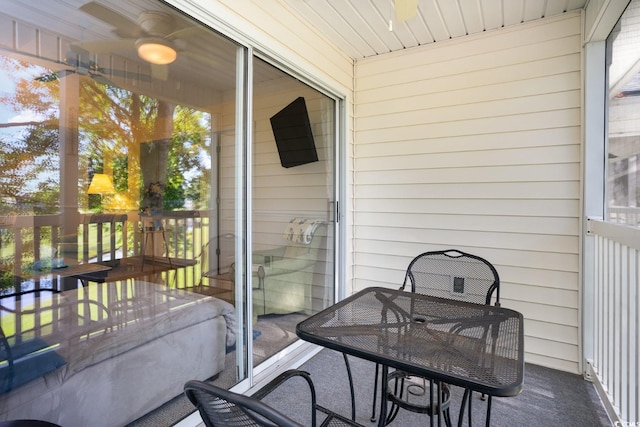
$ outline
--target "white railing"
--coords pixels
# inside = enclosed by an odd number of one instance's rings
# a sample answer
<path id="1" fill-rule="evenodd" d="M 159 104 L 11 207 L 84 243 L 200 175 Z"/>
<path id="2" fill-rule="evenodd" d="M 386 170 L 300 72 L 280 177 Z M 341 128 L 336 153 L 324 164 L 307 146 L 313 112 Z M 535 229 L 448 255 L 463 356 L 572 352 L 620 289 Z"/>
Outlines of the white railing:
<path id="1" fill-rule="evenodd" d="M 593 280 L 593 306 L 589 307 L 585 306 L 585 318 L 592 314 L 593 336 L 584 338 L 592 343 L 592 354 L 588 355 L 594 380 L 606 403 L 613 418 L 627 425 L 637 425 L 640 421 L 640 395 L 639 391 L 640 359 L 640 228 L 612 223 L 590 218 L 588 222 L 588 236 L 593 236 L 593 263 L 585 262 L 585 269 L 592 268 Z"/>
<path id="2" fill-rule="evenodd" d="M 65 262 L 73 264 L 104 261 L 142 254 L 141 232 L 142 223 L 137 212 L 118 214 L 79 214 L 77 233 L 73 233 L 69 236 L 62 236 L 60 215 L 0 217 L 0 290 L 0 296 L 15 294 L 24 291 L 23 272 L 29 270 L 34 263 L 43 260 L 50 260 L 54 257 L 64 256 Z M 202 218 L 198 211 L 175 211 L 163 213 L 162 220 L 164 228 L 165 252 L 167 256 L 175 258 L 195 259 L 198 263 L 180 272 L 180 281 L 174 281 L 182 287 L 189 287 L 199 284 L 201 268 L 208 268 L 208 260 L 203 259 L 202 255 L 208 229 L 208 218 Z M 40 282 L 26 285 L 40 290 Z M 64 244 L 73 246 L 71 251 L 63 249 Z M 7 279 L 12 283 L 8 287 Z M 47 284 L 41 288 L 50 288 Z"/>
<path id="3" fill-rule="evenodd" d="M 624 224 L 634 226 L 640 226 L 640 208 L 636 207 L 613 206 L 609 206 L 607 209 L 610 223 L 611 222 L 619 224 Z"/>

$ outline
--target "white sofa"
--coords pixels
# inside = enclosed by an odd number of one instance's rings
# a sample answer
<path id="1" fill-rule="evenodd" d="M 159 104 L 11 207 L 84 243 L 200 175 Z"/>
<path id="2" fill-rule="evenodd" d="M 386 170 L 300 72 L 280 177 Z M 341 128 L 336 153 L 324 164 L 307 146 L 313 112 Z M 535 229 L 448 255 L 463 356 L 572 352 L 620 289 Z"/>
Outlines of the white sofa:
<path id="1" fill-rule="evenodd" d="M 53 422 L 65 427 L 102 426 L 109 427 L 125 425 L 181 394 L 184 383 L 191 379 L 207 380 L 224 369 L 226 347 L 235 344 L 235 316 L 233 306 L 219 299 L 169 288 L 145 281 L 117 284 L 111 283 L 93 284 L 85 288 L 56 294 L 44 293 L 38 298 L 25 299 L 8 308 L 0 299 L 1 323 L 8 343 L 17 350 L 20 346 L 38 344 L 25 355 L 17 351 L 12 373 L 5 362 L 4 373 L 5 390 L 0 395 L 0 420 L 21 419 L 39 419 Z M 33 362 L 40 358 L 40 366 L 35 378 L 24 378 L 34 372 Z M 8 375 L 13 375 L 14 383 L 6 387 Z"/>

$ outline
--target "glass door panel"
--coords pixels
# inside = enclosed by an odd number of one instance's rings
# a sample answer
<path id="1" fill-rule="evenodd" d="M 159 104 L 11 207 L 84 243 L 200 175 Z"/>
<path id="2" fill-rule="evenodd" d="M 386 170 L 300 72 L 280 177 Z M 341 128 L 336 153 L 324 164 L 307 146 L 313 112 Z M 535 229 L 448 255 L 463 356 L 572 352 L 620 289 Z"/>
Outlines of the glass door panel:
<path id="1" fill-rule="evenodd" d="M 10 358 L 0 353 L 2 378 L 25 378 L 23 383 L 0 381 L 3 402 L 0 417 L 45 419 L 61 425 L 127 425 L 141 419 L 143 425 L 171 425 L 195 409 L 182 395 L 182 384 L 191 379 L 209 380 L 228 388 L 245 379 L 248 371 L 247 340 L 242 313 L 247 301 L 241 287 L 235 292 L 233 269 L 245 239 L 245 161 L 242 148 L 246 143 L 243 118 L 237 116 L 246 78 L 238 62 L 248 50 L 160 2 L 143 0 L 48 2 L 46 10 L 24 1 L 7 0 L 0 16 L 0 27 L 14 29 L 0 33 L 0 278 L 0 336 L 12 349 Z M 136 49 L 144 44 L 140 34 L 143 27 L 176 56 L 163 65 Z M 41 360 L 46 369 L 33 371 L 31 360 Z M 42 395 L 50 396 L 50 404 L 42 403 Z M 98 268 L 101 274 L 80 274 Z M 107 410 L 106 401 L 119 410 Z"/>
<path id="2" fill-rule="evenodd" d="M 335 119 L 336 101 L 260 59 L 254 57 L 252 175 L 252 253 L 251 278 L 253 322 L 253 364 L 257 365 L 285 348 L 296 340 L 295 324 L 334 301 L 334 233 Z"/>
<path id="3" fill-rule="evenodd" d="M 640 51 L 638 37 L 638 23 L 640 19 L 640 1 L 635 0 L 630 3 L 614 29 L 607 39 L 608 77 L 609 90 L 607 124 L 607 169 L 606 202 L 606 219 L 611 222 L 640 227 L 640 71 L 638 65 L 640 61 Z"/>

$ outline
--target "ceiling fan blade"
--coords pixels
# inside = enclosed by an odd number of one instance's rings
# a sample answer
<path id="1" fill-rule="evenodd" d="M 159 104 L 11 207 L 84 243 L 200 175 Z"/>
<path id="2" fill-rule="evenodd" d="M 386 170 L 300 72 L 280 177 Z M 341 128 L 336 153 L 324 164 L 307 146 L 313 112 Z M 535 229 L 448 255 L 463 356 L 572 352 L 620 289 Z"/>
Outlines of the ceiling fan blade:
<path id="1" fill-rule="evenodd" d="M 106 84 L 113 87 L 118 87 L 120 86 L 110 79 L 118 80 L 119 79 L 124 79 L 136 81 L 151 82 L 151 77 L 148 75 L 136 72 L 132 72 L 120 70 L 110 69 L 102 69 L 99 71 L 90 71 L 88 74 L 91 78 L 97 82 L 102 84 Z"/>
<path id="2" fill-rule="evenodd" d="M 55 71 L 53 72 L 47 73 L 34 78 L 34 80 L 45 83 L 53 82 L 54 81 L 59 80 L 60 77 L 59 72 Z"/>
<path id="3" fill-rule="evenodd" d="M 180 51 L 179 54 L 192 60 L 200 63 L 212 68 L 221 66 L 221 63 L 215 59 L 210 57 L 206 57 L 200 54 L 197 54 L 191 51 Z"/>
<path id="4" fill-rule="evenodd" d="M 394 6 L 396 19 L 399 21 L 405 21 L 414 17 L 417 13 L 418 4 L 418 0 L 394 0 Z"/>
<path id="5" fill-rule="evenodd" d="M 134 38 L 140 36 L 141 32 L 137 22 L 131 20 L 125 16 L 101 4 L 94 1 L 91 1 L 79 7 L 79 9 L 88 14 L 114 27 L 117 35 L 124 38 Z"/>
<path id="6" fill-rule="evenodd" d="M 118 87 L 113 82 L 102 75 L 97 73 L 90 73 L 90 77 L 98 83 L 108 85 L 114 87 Z"/>
<path id="7" fill-rule="evenodd" d="M 71 49 L 76 53 L 81 54 L 86 52 L 91 53 L 103 53 L 127 50 L 135 50 L 135 39 L 118 39 L 116 40 L 99 40 L 76 43 L 71 45 Z"/>
<path id="8" fill-rule="evenodd" d="M 172 40 L 177 39 L 182 39 L 194 36 L 201 35 L 205 30 L 199 27 L 186 27 L 188 28 L 183 28 L 175 31 L 166 35 L 165 37 Z"/>
<path id="9" fill-rule="evenodd" d="M 165 81 L 168 79 L 169 69 L 168 65 L 149 64 L 151 65 L 151 74 L 154 79 Z"/>

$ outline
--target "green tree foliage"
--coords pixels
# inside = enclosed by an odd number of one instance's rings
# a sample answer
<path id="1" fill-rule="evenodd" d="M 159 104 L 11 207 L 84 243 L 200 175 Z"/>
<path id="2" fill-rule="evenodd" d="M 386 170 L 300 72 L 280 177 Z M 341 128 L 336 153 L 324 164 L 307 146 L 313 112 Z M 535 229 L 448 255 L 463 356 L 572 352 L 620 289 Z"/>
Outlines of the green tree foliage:
<path id="1" fill-rule="evenodd" d="M 51 155 L 59 153 L 58 110 L 58 86 L 46 84 L 34 78 L 46 70 L 41 67 L 0 55 L 0 65 L 8 76 L 21 76 L 15 83 L 15 89 L 10 94 L 5 90 L 0 91 L 0 103 L 6 107 L 10 107 L 15 111 L 17 116 L 21 113 L 28 113 L 30 117 L 23 120 L 0 125 L 3 130 L 0 134 L 0 184 L 0 214 L 11 212 L 22 214 L 45 213 L 54 213 L 58 211 L 59 187 L 57 180 L 59 176 L 59 161 Z"/>
<path id="2" fill-rule="evenodd" d="M 183 207 L 185 199 L 189 198 L 195 202 L 200 201 L 200 185 L 207 185 L 210 171 L 202 166 L 201 154 L 206 143 L 209 132 L 207 118 L 203 113 L 183 106 L 177 106 L 174 115 L 174 131 L 169 150 L 169 158 L 166 191 L 165 196 L 165 209 L 169 210 Z M 185 172 L 189 172 L 190 180 Z M 198 187 L 195 192 L 193 186 Z"/>
<path id="3" fill-rule="evenodd" d="M 38 66 L 0 55 L 0 67 L 15 79 L 15 91 L 1 90 L 0 102 L 18 112 L 28 111 L 39 120 L 10 125 L 23 131 L 19 133 L 0 133 L 0 209 L 13 211 L 6 205 L 20 201 L 37 209 L 22 209 L 21 214 L 57 212 L 60 190 L 58 169 L 60 164 L 59 119 L 60 89 L 62 79 L 70 78 L 79 82 L 78 127 L 80 181 L 78 185 L 79 206 L 86 206 L 86 191 L 91 173 L 104 172 L 91 169 L 98 164 L 112 175 L 117 192 L 127 193 L 131 200 L 138 201 L 145 181 L 141 174 L 140 143 L 166 138 L 170 140 L 166 170 L 162 171 L 165 182 L 165 209 L 178 209 L 184 207 L 186 198 L 201 198 L 202 188 L 195 189 L 208 181 L 208 168 L 202 167 L 202 154 L 210 134 L 209 116 L 184 106 L 172 106 L 161 100 L 96 81 L 89 75 L 80 76 L 71 71 L 54 72 Z"/>

